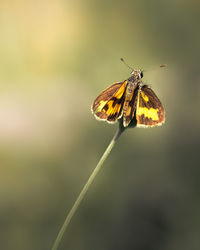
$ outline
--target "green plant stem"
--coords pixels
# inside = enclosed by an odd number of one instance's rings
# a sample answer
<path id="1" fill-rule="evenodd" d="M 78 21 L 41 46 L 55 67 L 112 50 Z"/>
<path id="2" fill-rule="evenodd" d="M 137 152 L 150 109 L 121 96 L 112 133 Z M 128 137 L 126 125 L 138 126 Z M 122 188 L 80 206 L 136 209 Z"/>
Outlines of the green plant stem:
<path id="1" fill-rule="evenodd" d="M 71 209 L 66 218 L 60 230 L 52 248 L 52 250 L 57 250 L 61 240 L 72 218 L 79 206 L 84 197 L 85 197 L 86 193 L 102 166 L 104 161 L 105 161 L 111 151 L 117 140 L 121 134 L 124 130 L 123 126 L 121 126 L 119 125 L 118 129 L 115 134 L 113 138 L 102 156 L 94 170 L 88 180 L 80 193 Z"/>

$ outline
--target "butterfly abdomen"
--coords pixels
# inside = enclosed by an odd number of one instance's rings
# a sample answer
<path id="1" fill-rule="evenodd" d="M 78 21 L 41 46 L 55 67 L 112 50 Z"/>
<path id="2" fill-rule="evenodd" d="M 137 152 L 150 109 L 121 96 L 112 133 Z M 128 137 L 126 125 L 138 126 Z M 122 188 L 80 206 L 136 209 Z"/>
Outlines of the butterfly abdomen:
<path id="1" fill-rule="evenodd" d="M 137 86 L 137 84 L 132 83 L 134 82 L 129 82 L 129 84 L 127 86 L 125 98 L 123 109 L 123 123 L 124 127 L 127 127 L 132 119 L 134 115 L 133 103 L 134 93 Z"/>

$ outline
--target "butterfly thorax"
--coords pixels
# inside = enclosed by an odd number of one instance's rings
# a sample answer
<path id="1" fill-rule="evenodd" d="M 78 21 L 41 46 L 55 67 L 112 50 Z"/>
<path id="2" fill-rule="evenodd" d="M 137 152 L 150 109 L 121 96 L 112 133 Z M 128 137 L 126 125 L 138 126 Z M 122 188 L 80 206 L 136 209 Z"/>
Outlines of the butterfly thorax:
<path id="1" fill-rule="evenodd" d="M 136 88 L 141 85 L 141 80 L 136 80 L 134 77 L 134 80 L 131 76 L 127 81 L 127 84 L 125 98 L 123 112 L 124 114 L 127 110 L 127 106 L 128 108 L 129 103 L 131 100 L 133 96 L 133 94 Z"/>
<path id="2" fill-rule="evenodd" d="M 127 98 L 126 97 L 127 101 L 132 98 L 133 93 L 136 87 L 140 85 L 141 85 L 142 81 L 141 83 L 141 71 L 139 70 L 137 71 L 133 71 L 131 75 L 127 80 L 126 95 L 125 95 Z"/>

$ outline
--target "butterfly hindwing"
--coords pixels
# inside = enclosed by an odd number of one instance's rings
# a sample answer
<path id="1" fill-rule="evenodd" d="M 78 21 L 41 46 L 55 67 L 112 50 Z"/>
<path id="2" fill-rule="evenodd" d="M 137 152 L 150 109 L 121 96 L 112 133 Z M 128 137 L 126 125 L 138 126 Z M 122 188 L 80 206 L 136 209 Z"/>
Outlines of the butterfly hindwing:
<path id="1" fill-rule="evenodd" d="M 92 111 L 98 119 L 106 120 L 109 122 L 114 122 L 121 116 L 124 100 L 125 93 L 127 82 L 128 81 L 123 81 L 125 82 L 117 83 L 112 85 L 101 93 L 95 100 L 92 106 Z"/>
<path id="2" fill-rule="evenodd" d="M 151 88 L 146 85 L 144 85 L 139 89 L 138 94 L 137 105 L 136 112 L 137 126 L 142 127 L 151 127 L 160 125 L 164 122 L 165 118 L 165 114 L 164 109 L 160 101 L 156 95 Z"/>

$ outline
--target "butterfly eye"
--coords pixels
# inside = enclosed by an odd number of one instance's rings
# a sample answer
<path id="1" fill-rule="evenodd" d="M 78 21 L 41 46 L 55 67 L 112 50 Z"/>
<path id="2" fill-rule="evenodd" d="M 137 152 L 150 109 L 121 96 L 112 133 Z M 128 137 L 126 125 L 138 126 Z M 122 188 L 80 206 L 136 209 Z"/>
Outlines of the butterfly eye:
<path id="1" fill-rule="evenodd" d="M 143 76 L 143 72 L 141 72 L 140 75 L 141 79 Z"/>

